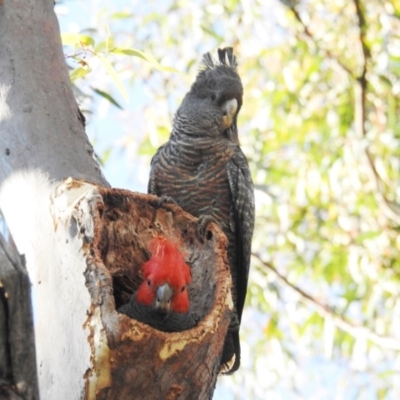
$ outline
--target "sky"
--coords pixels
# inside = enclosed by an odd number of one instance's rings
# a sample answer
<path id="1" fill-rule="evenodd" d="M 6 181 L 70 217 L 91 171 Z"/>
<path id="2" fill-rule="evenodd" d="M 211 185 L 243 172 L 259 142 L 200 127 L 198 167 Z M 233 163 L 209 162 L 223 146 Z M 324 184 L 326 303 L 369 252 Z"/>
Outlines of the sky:
<path id="1" fill-rule="evenodd" d="M 128 90 L 129 97 L 127 101 L 118 99 L 125 110 L 118 110 L 107 101 L 98 98 L 94 99 L 96 103 L 96 113 L 87 125 L 86 131 L 98 155 L 102 155 L 110 149 L 110 155 L 102 169 L 105 176 L 113 187 L 145 192 L 147 191 L 147 182 L 149 171 L 149 165 L 137 165 L 136 152 L 136 147 L 127 145 L 127 137 L 133 137 L 132 130 L 137 138 L 139 132 L 145 132 L 145 127 L 139 118 L 135 119 L 135 123 L 126 120 L 126 118 L 134 118 L 136 114 L 132 110 L 136 109 L 148 100 L 148 94 L 139 82 L 132 86 L 124 85 Z M 91 27 L 95 20 L 88 19 L 91 10 L 106 7 L 110 9 L 116 5 L 112 2 L 106 1 L 101 2 L 94 0 L 86 2 L 69 0 L 63 5 L 57 5 L 55 9 L 59 20 L 61 33 L 79 33 L 86 27 Z M 105 76 L 99 63 L 94 62 L 93 66 L 95 71 L 91 84 L 101 86 L 102 80 L 106 79 L 111 80 L 107 75 Z M 121 10 L 130 1 L 120 0 L 115 10 Z M 84 110 L 84 105 L 80 105 Z"/>

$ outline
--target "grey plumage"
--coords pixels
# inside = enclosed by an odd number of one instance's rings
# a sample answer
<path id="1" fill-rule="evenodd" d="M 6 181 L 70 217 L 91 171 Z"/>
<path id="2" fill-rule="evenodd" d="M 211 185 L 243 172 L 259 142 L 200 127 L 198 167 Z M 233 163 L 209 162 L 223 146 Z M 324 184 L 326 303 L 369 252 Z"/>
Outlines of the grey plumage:
<path id="1" fill-rule="evenodd" d="M 122 313 L 143 323 L 147 324 L 156 329 L 167 332 L 174 332 L 186 330 L 194 327 L 197 321 L 191 313 L 167 313 L 159 312 L 155 307 L 142 305 L 136 301 L 136 293 L 134 293 L 130 301 L 119 308 L 118 312 Z"/>
<path id="2" fill-rule="evenodd" d="M 168 142 L 159 148 L 152 161 L 148 192 L 160 196 L 170 196 L 186 211 L 202 220 L 215 220 L 228 238 L 228 256 L 233 282 L 232 294 L 234 299 L 235 309 L 226 339 L 221 361 L 221 367 L 224 372 L 234 372 L 240 366 L 240 346 L 238 333 L 247 289 L 251 250 L 251 243 L 254 225 L 254 189 L 246 157 L 239 146 L 237 123 L 237 117 L 242 105 L 243 89 L 237 70 L 237 63 L 232 48 L 218 49 L 218 61 L 214 61 L 208 52 L 204 55 L 195 81 L 183 100 L 175 116 L 171 135 Z M 234 363 L 231 359 L 235 355 Z"/>

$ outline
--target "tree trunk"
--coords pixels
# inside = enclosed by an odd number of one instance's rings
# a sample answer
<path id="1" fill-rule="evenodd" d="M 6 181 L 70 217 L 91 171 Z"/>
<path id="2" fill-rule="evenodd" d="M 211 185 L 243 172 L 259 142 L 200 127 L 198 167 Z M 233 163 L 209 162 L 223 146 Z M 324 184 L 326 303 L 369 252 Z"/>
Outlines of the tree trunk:
<path id="1" fill-rule="evenodd" d="M 84 125 L 70 86 L 68 74 L 62 52 L 57 21 L 51 0 L 8 0 L 0 4 L 0 204 L 20 252 L 25 254 L 33 290 L 36 345 L 40 399 L 176 399 L 211 399 L 216 381 L 220 356 L 232 306 L 225 238 L 216 226 L 211 226 L 209 235 L 203 240 L 196 235 L 196 220 L 173 205 L 155 207 L 155 197 L 108 189 L 84 131 Z M 156 232 L 178 238 L 184 246 L 193 275 L 190 291 L 192 310 L 200 319 L 193 329 L 178 333 L 161 332 L 117 312 L 115 308 L 127 301 L 140 280 L 139 267 L 146 258 L 146 242 Z M 64 179 L 71 176 L 80 180 Z"/>
<path id="2" fill-rule="evenodd" d="M 6 243 L 0 234 L 0 399 L 8 399 L 35 400 L 39 398 L 37 380 L 31 300 L 30 283 L 23 259 L 19 255 L 15 248 Z"/>
<path id="3" fill-rule="evenodd" d="M 30 279 L 33 286 L 35 335 L 40 397 L 44 399 L 81 399 L 84 392 L 83 374 L 91 367 L 91 350 L 88 340 L 88 332 L 82 327 L 86 320 L 91 304 L 90 296 L 85 286 L 84 269 L 74 268 L 73 262 L 79 257 L 80 247 L 65 246 L 66 232 L 56 231 L 50 210 L 52 187 L 58 181 L 69 176 L 79 177 L 107 185 L 93 156 L 93 150 L 85 134 L 76 102 L 73 95 L 62 50 L 58 23 L 51 0 L 9 0 L 0 5 L 0 205 L 20 253 L 25 255 Z"/>

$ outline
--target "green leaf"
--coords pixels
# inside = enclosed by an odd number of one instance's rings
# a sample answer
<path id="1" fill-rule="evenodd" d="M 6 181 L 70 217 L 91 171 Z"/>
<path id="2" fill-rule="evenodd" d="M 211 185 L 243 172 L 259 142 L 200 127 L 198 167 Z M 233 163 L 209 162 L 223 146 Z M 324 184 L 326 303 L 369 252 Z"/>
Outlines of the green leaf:
<path id="1" fill-rule="evenodd" d="M 106 41 L 102 41 L 95 47 L 95 51 L 96 53 L 105 51 L 107 49 L 108 41 L 109 40 L 104 40 Z"/>
<path id="2" fill-rule="evenodd" d="M 99 89 L 97 89 L 92 87 L 92 90 L 101 96 L 106 99 L 111 103 L 117 107 L 122 110 L 123 108 L 111 95 Z"/>
<path id="3" fill-rule="evenodd" d="M 138 154 L 142 156 L 153 156 L 156 150 L 156 149 L 152 144 L 149 138 L 148 137 L 142 141 L 140 145 L 138 150 Z"/>
<path id="4" fill-rule="evenodd" d="M 178 72 L 177 70 L 171 67 L 167 66 L 163 66 L 160 64 L 158 62 L 154 57 L 139 50 L 128 48 L 113 48 L 113 49 L 109 51 L 116 54 L 121 54 L 129 56 L 142 58 L 144 60 L 148 62 L 155 68 L 162 71 L 169 72 Z"/>
<path id="5" fill-rule="evenodd" d="M 204 24 L 200 26 L 203 30 L 205 32 L 216 39 L 220 43 L 224 41 L 224 38 L 217 34 L 214 30 L 210 29 L 205 25 Z"/>
<path id="6" fill-rule="evenodd" d="M 107 28 L 107 33 L 106 46 L 106 50 L 107 52 L 111 49 L 115 47 L 114 41 L 114 37 L 111 34 L 108 27 Z"/>
<path id="7" fill-rule="evenodd" d="M 101 161 L 102 165 L 105 165 L 107 162 L 111 154 L 112 148 L 107 148 L 103 153 L 101 156 Z"/>
<path id="8" fill-rule="evenodd" d="M 128 94 L 125 89 L 117 73 L 111 64 L 109 60 L 102 55 L 101 54 L 97 54 L 104 67 L 110 75 L 125 100 L 128 100 Z"/>
<path id="9" fill-rule="evenodd" d="M 269 338 L 282 338 L 282 332 L 279 328 L 279 327 L 276 316 L 272 316 L 263 330 L 266 337 Z"/>
<path id="10" fill-rule="evenodd" d="M 106 40 L 101 42 L 95 47 L 95 51 L 96 53 L 101 52 L 109 52 L 109 49 L 114 47 L 114 38 L 110 35 L 108 35 Z"/>
<path id="11" fill-rule="evenodd" d="M 62 41 L 63 45 L 78 45 L 78 44 L 86 46 L 94 46 L 95 44 L 95 40 L 90 36 L 81 34 L 67 33 L 62 33 L 61 36 Z"/>
<path id="12" fill-rule="evenodd" d="M 70 73 L 70 78 L 72 82 L 73 82 L 78 79 L 83 77 L 88 73 L 90 72 L 90 68 L 88 68 L 78 67 Z"/>
<path id="13" fill-rule="evenodd" d="M 381 82 L 385 84 L 388 88 L 392 88 L 393 85 L 392 84 L 391 80 L 386 76 L 382 74 L 380 74 L 378 75 Z"/>
<path id="14" fill-rule="evenodd" d="M 365 232 L 358 235 L 356 239 L 356 243 L 360 244 L 366 240 L 373 239 L 374 239 L 382 234 L 382 232 L 380 231 L 368 231 L 370 232 Z"/>
<path id="15" fill-rule="evenodd" d="M 111 18 L 116 19 L 125 19 L 132 18 L 133 16 L 133 14 L 129 12 L 118 12 L 111 15 Z"/>

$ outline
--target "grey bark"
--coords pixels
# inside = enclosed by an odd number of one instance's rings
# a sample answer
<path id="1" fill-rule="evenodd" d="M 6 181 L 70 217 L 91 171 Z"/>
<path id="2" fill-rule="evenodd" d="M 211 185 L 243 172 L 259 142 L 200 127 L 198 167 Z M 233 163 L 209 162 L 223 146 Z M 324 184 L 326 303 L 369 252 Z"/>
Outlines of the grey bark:
<path id="1" fill-rule="evenodd" d="M 62 179 L 71 176 L 108 186 L 93 155 L 93 150 L 85 133 L 84 124 L 72 91 L 61 44 L 59 27 L 52 0 L 7 0 L 0 3 L 0 205 L 20 253 L 26 255 L 27 265 L 36 303 L 35 312 L 36 349 L 41 399 L 76 399 L 82 397 L 84 372 L 90 365 L 90 345 L 87 340 L 88 332 L 83 326 L 90 303 L 90 298 L 83 275 L 85 264 L 78 244 L 69 240 L 69 234 L 60 228 L 57 232 L 57 221 L 51 213 L 51 197 L 54 186 Z"/>
<path id="2" fill-rule="evenodd" d="M 0 185 L 13 171 L 37 169 L 47 174 L 51 181 L 58 180 L 71 176 L 89 180 L 105 185 L 107 183 L 101 174 L 98 163 L 93 159 L 93 149 L 85 134 L 84 125 L 81 121 L 77 103 L 73 95 L 62 49 L 58 22 L 53 9 L 53 0 L 8 0 L 0 4 Z"/>
<path id="3" fill-rule="evenodd" d="M 0 234 L 0 399 L 14 399 L 35 400 L 39 398 L 38 392 L 33 325 L 30 284 L 23 257 L 20 257 L 16 249 L 5 242 Z"/>

